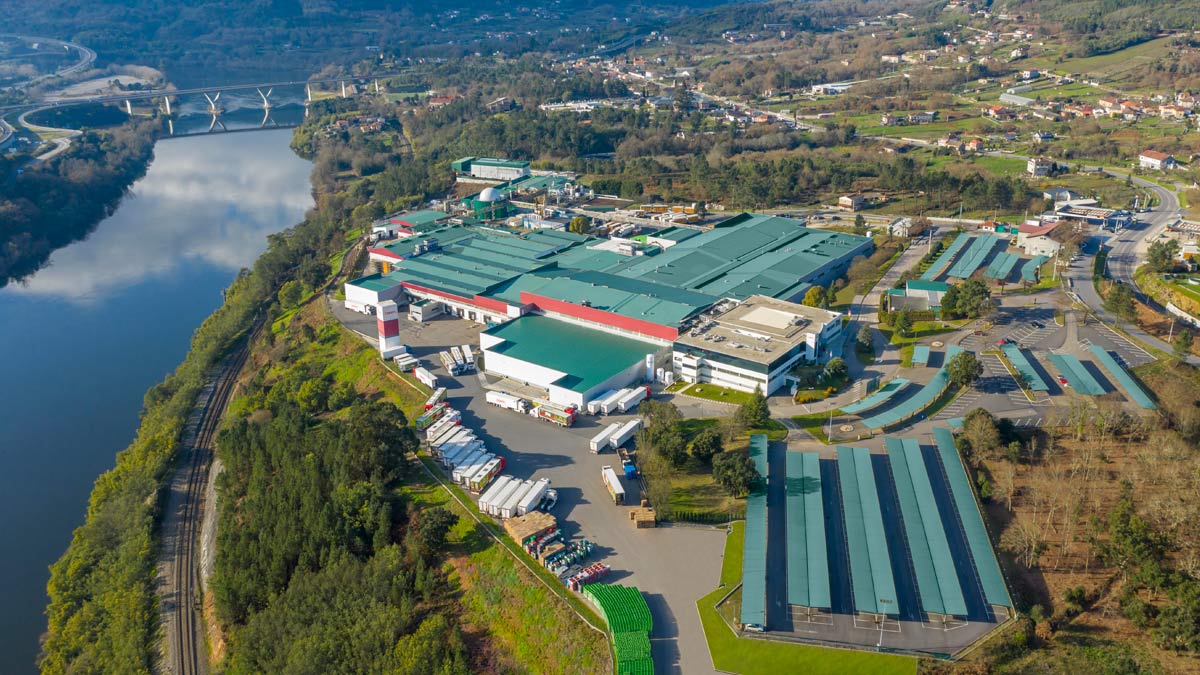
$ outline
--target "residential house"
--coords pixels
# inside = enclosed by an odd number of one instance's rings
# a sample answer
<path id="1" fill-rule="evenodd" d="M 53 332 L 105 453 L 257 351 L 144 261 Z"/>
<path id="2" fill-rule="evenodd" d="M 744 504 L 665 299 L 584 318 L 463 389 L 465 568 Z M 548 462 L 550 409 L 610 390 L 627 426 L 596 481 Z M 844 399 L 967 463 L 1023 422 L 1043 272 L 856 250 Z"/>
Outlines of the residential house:
<path id="1" fill-rule="evenodd" d="M 1018 226 L 1017 247 L 1021 248 L 1026 255 L 1035 256 L 1040 255 L 1051 257 L 1057 254 L 1061 247 L 1060 243 L 1049 235 L 1059 226 L 1060 220 L 1041 224 L 1022 224 Z"/>
<path id="2" fill-rule="evenodd" d="M 907 116 L 908 123 L 913 124 L 925 124 L 934 122 L 938 113 L 935 111 L 926 111 L 924 112 L 914 113 Z"/>
<path id="3" fill-rule="evenodd" d="M 890 54 L 881 56 L 881 62 L 889 64 L 900 64 L 902 59 L 902 55 L 894 55 Z"/>
<path id="4" fill-rule="evenodd" d="M 1047 176 L 1052 172 L 1055 167 L 1055 163 L 1051 160 L 1043 158 L 1028 158 L 1026 170 L 1028 174 L 1037 177 L 1042 177 Z"/>
<path id="5" fill-rule="evenodd" d="M 1041 72 L 1037 69 L 1028 69 L 1020 71 L 1021 78 L 1024 80 L 1030 80 L 1037 79 L 1041 77 Z"/>
<path id="6" fill-rule="evenodd" d="M 1054 134 L 1048 131 L 1039 130 L 1032 132 L 1031 136 L 1034 143 L 1044 143 L 1052 141 L 1054 138 Z"/>
<path id="7" fill-rule="evenodd" d="M 1198 97 L 1188 92 L 1177 94 L 1175 98 L 1176 104 L 1188 110 L 1194 109 L 1198 102 Z"/>
<path id="8" fill-rule="evenodd" d="M 1098 105 L 1108 113 L 1119 112 L 1121 109 L 1121 104 L 1120 100 L 1114 97 L 1103 97 L 1098 100 Z"/>
<path id="9" fill-rule="evenodd" d="M 839 208 L 851 211 L 858 211 L 862 209 L 866 206 L 866 196 L 856 193 L 840 196 L 838 203 Z"/>
<path id="10" fill-rule="evenodd" d="M 978 153 L 984 152 L 985 146 L 982 138 L 973 138 L 965 143 L 965 149 L 968 151 Z"/>
<path id="11" fill-rule="evenodd" d="M 1189 111 L 1181 106 L 1176 104 L 1165 104 L 1159 106 L 1159 114 L 1161 118 L 1168 119 L 1183 120 L 1188 116 Z"/>
<path id="12" fill-rule="evenodd" d="M 1177 168 L 1178 164 L 1175 158 L 1168 154 L 1152 150 L 1145 150 L 1139 156 L 1139 164 L 1141 168 L 1146 169 L 1162 171 L 1169 171 Z"/>
<path id="13" fill-rule="evenodd" d="M 889 127 L 892 126 L 896 126 L 902 123 L 902 118 L 890 113 L 882 113 L 880 119 L 881 125 Z"/>

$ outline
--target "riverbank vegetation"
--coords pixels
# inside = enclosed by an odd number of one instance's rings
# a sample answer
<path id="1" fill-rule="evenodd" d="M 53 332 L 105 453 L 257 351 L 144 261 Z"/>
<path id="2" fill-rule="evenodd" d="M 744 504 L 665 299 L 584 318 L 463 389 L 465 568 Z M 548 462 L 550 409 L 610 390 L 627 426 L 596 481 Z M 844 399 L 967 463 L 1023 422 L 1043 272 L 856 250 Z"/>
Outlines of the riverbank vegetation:
<path id="1" fill-rule="evenodd" d="M 87 236 L 106 217 L 112 213 L 133 182 L 144 175 L 152 158 L 154 142 L 159 126 L 156 121 L 132 120 L 124 125 L 103 131 L 88 131 L 73 140 L 69 149 L 55 158 L 19 169 L 17 158 L 0 158 L 0 181 L 4 186 L 0 191 L 0 288 L 31 275 L 44 265 L 53 251 Z"/>

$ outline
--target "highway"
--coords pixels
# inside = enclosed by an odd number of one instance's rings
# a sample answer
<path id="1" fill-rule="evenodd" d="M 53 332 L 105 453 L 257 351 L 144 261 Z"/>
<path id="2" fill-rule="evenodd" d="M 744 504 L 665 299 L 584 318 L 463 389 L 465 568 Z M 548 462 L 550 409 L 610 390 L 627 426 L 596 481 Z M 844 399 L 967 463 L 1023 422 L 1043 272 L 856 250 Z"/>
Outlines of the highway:
<path id="1" fill-rule="evenodd" d="M 31 43 L 35 42 L 60 47 L 65 50 L 74 49 L 80 53 L 80 58 L 77 62 L 59 69 L 55 73 L 42 75 L 36 78 L 4 87 L 8 89 L 33 85 L 45 79 L 64 76 L 76 73 L 91 67 L 97 57 L 96 52 L 82 45 L 52 38 L 36 36 L 27 36 L 12 34 L 0 34 L 0 38 L 15 38 Z"/>

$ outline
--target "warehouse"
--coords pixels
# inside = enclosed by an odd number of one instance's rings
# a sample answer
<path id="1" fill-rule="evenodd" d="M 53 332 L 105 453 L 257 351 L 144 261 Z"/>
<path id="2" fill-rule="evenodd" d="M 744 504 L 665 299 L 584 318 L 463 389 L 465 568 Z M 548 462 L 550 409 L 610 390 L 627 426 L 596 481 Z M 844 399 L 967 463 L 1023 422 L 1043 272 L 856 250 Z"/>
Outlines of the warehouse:
<path id="1" fill-rule="evenodd" d="M 452 170 L 459 176 L 468 176 L 472 178 L 489 180 L 508 181 L 530 175 L 530 164 L 526 161 L 473 157 L 465 157 L 451 163 Z"/>
<path id="2" fill-rule="evenodd" d="M 836 354 L 843 335 L 841 314 L 762 296 L 753 296 L 741 302 L 726 301 L 701 317 L 695 326 L 676 340 L 673 357 L 674 368 L 684 381 L 710 383 L 747 392 L 759 390 L 768 395 L 783 385 L 791 369 L 801 361 L 822 362 Z"/>
<path id="3" fill-rule="evenodd" d="M 558 405 L 580 408 L 598 394 L 641 382 L 666 353 L 667 348 L 661 344 L 619 336 L 546 316 L 531 314 L 484 331 L 480 336 L 485 370 L 490 374 L 504 377 L 545 390 L 547 400 Z"/>

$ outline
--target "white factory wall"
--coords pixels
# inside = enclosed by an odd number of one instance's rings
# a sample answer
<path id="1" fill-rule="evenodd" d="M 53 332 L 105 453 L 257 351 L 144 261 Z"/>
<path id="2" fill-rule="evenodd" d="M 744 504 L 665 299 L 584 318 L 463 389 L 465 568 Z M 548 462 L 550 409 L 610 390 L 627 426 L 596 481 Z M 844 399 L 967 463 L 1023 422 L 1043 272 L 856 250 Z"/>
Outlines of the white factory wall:
<path id="1" fill-rule="evenodd" d="M 512 379 L 519 382 L 549 390 L 551 383 L 563 377 L 566 373 L 521 360 L 484 348 L 484 369 L 487 373 Z"/>
<path id="2" fill-rule="evenodd" d="M 365 311 L 366 306 L 378 307 L 379 303 L 386 300 L 398 300 L 402 294 L 402 288 L 399 284 L 384 291 L 376 291 L 346 283 L 344 287 L 346 299 L 345 306 L 349 309 L 360 312 Z"/>

